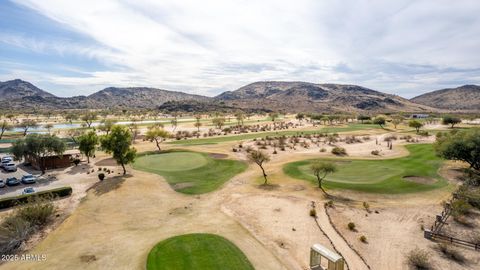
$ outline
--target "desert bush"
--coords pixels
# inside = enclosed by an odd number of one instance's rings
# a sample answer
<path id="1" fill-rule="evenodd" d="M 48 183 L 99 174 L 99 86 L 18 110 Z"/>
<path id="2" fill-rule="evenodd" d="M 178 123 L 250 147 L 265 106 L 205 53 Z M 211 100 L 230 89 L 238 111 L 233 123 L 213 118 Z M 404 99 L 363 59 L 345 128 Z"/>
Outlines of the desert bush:
<path id="1" fill-rule="evenodd" d="M 325 206 L 328 207 L 332 208 L 334 205 L 332 200 L 328 200 L 330 201 L 325 202 Z"/>
<path id="2" fill-rule="evenodd" d="M 363 202 L 363 206 L 367 212 L 370 212 L 370 206 L 368 202 Z"/>
<path id="3" fill-rule="evenodd" d="M 415 248 L 415 249 L 409 252 L 407 256 L 407 260 L 409 265 L 415 269 L 422 270 L 426 270 L 431 269 L 431 264 L 429 260 L 430 255 L 427 251 L 417 248 Z"/>
<path id="4" fill-rule="evenodd" d="M 351 222 L 350 221 L 347 225 L 348 229 L 352 231 L 355 231 L 355 227 L 356 227 L 355 223 Z"/>
<path id="5" fill-rule="evenodd" d="M 386 136 L 384 139 L 384 141 L 388 141 L 397 140 L 397 136 L 393 135 L 389 135 L 391 136 Z"/>
<path id="6" fill-rule="evenodd" d="M 367 239 L 366 236 L 363 235 L 359 237 L 359 240 L 363 243 L 367 243 Z"/>
<path id="7" fill-rule="evenodd" d="M 311 217 L 316 217 L 317 215 L 316 210 L 317 209 L 314 208 L 310 209 L 309 214 Z"/>
<path id="8" fill-rule="evenodd" d="M 465 215 L 469 213 L 472 208 L 472 206 L 466 201 L 462 199 L 458 199 L 453 202 L 451 206 L 452 208 L 452 216 L 456 217 Z"/>
<path id="9" fill-rule="evenodd" d="M 76 167 L 77 166 L 80 164 L 81 160 L 77 158 L 73 159 L 72 161 Z"/>
<path id="10" fill-rule="evenodd" d="M 430 135 L 428 131 L 420 131 L 419 130 L 418 135 L 422 136 L 427 137 Z"/>
<path id="11" fill-rule="evenodd" d="M 348 144 L 361 143 L 362 141 L 353 135 L 351 136 L 346 136 L 345 138 L 345 142 Z"/>
<path id="12" fill-rule="evenodd" d="M 321 147 L 320 152 L 326 152 L 326 149 L 324 148 L 322 148 Z"/>
<path id="13" fill-rule="evenodd" d="M 437 245 L 437 250 L 446 258 L 454 261 L 459 263 L 463 263 L 467 260 L 466 259 L 458 250 L 454 248 L 450 245 L 445 243 L 441 243 Z"/>
<path id="14" fill-rule="evenodd" d="M 99 180 L 102 181 L 105 179 L 105 174 L 103 173 L 99 173 L 98 176 Z"/>
<path id="15" fill-rule="evenodd" d="M 49 220 L 55 210 L 53 203 L 44 201 L 37 198 L 37 201 L 33 201 L 19 209 L 18 209 L 17 213 L 18 217 L 22 218 L 31 224 L 35 226 L 42 226 L 46 224 Z"/>
<path id="16" fill-rule="evenodd" d="M 0 255 L 14 254 L 22 244 L 24 242 L 35 232 L 40 229 L 49 222 L 55 211 L 54 205 L 50 202 L 38 198 L 31 201 L 22 207 L 16 210 L 4 219 L 0 226 Z"/>
<path id="17" fill-rule="evenodd" d="M 373 155 L 377 155 L 376 156 L 380 155 L 380 151 L 378 150 L 375 150 L 371 151 L 372 156 Z"/>
<path id="18" fill-rule="evenodd" d="M 347 155 L 346 149 L 341 147 L 334 147 L 331 151 L 331 153 L 336 155 L 341 156 Z"/>

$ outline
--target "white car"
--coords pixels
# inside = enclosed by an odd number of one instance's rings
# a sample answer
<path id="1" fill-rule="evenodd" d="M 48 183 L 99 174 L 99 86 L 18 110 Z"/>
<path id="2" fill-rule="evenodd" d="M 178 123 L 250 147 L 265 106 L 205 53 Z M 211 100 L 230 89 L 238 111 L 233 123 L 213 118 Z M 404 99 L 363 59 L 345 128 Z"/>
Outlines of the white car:
<path id="1" fill-rule="evenodd" d="M 17 166 L 13 163 L 10 162 L 10 163 L 5 164 L 3 167 L 5 171 L 9 172 L 13 172 L 17 171 Z"/>
<path id="2" fill-rule="evenodd" d="M 0 179 L 0 188 L 4 188 L 6 185 L 5 181 L 2 179 Z"/>
<path id="3" fill-rule="evenodd" d="M 5 165 L 13 162 L 13 160 L 9 159 L 11 160 L 7 159 L 3 160 L 3 157 L 2 160 L 0 163 L 0 167 L 2 167 L 2 169 Z"/>
<path id="4" fill-rule="evenodd" d="M 22 175 L 21 182 L 24 184 L 32 184 L 36 182 L 37 178 L 34 176 L 30 174 L 28 174 L 23 176 Z"/>

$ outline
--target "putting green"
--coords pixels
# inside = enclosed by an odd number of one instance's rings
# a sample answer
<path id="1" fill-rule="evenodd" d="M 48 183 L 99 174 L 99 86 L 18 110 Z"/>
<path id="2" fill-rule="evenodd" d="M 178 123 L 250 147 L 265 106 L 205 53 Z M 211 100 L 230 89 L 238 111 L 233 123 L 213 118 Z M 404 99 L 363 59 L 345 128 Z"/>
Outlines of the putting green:
<path id="1" fill-rule="evenodd" d="M 211 234 L 186 234 L 167 239 L 157 244 L 150 252 L 147 259 L 147 270 L 185 270 L 198 269 L 221 270 L 225 269 L 234 270 L 253 270 L 254 268 L 242 251 L 232 243 L 226 239 L 220 236 Z"/>
<path id="2" fill-rule="evenodd" d="M 165 154 L 155 155 L 148 155 L 142 156 L 136 161 L 136 165 L 142 167 L 147 168 L 151 168 L 160 171 L 168 171 L 170 172 L 186 170 L 190 170 L 201 167 L 206 165 L 208 161 L 202 154 L 193 152 L 170 152 Z"/>
<path id="3" fill-rule="evenodd" d="M 407 145 L 410 155 L 402 158 L 381 160 L 330 160 L 337 163 L 338 171 L 332 174 L 327 176 L 324 182 L 324 187 L 331 188 L 351 189 L 368 192 L 385 193 L 403 193 L 425 191 L 446 186 L 448 184 L 446 180 L 439 176 L 437 172 L 442 164 L 442 160 L 434 154 L 432 145 L 428 144 L 419 144 L 415 145 Z M 312 160 L 305 160 L 286 164 L 283 169 L 286 174 L 295 178 L 311 181 L 317 183 L 316 177 L 311 172 L 309 168 Z M 419 182 L 411 181 L 412 178 L 432 180 L 432 181 Z"/>
<path id="4" fill-rule="evenodd" d="M 218 188 L 235 175 L 244 171 L 247 167 L 246 163 L 237 160 L 221 159 L 214 158 L 210 155 L 206 153 L 183 151 L 169 151 L 171 152 L 147 154 L 140 155 L 132 166 L 136 169 L 158 174 L 163 176 L 173 189 L 179 192 L 187 194 L 200 194 L 210 192 Z"/>

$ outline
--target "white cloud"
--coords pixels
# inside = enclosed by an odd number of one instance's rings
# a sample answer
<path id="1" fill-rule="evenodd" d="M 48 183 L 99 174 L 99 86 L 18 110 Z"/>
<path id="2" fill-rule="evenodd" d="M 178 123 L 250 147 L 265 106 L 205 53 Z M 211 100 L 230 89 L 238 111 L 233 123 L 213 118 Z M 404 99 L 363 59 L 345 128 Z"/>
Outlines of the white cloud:
<path id="1" fill-rule="evenodd" d="M 450 78 L 452 82 L 480 82 L 477 70 L 480 56 L 477 52 L 480 40 L 480 2 L 472 0 L 452 2 L 447 0 L 431 1 L 368 1 L 266 0 L 262 1 L 192 0 L 106 0 L 102 1 L 19 0 L 15 1 L 94 39 L 104 47 L 79 47 L 72 44 L 57 45 L 54 49 L 60 53 L 69 48 L 99 60 L 113 67 L 108 71 L 89 71 L 87 75 L 78 77 L 52 76 L 54 82 L 63 85 L 145 85 L 192 92 L 213 94 L 223 90 L 231 90 L 256 80 L 302 80 L 314 82 L 334 82 L 359 84 L 376 89 L 410 96 L 421 90 L 425 91 L 448 85 L 444 78 Z M 52 46 L 48 42 L 34 41 L 33 50 L 45 50 Z M 10 38 L 12 42 L 24 47 L 25 42 Z"/>

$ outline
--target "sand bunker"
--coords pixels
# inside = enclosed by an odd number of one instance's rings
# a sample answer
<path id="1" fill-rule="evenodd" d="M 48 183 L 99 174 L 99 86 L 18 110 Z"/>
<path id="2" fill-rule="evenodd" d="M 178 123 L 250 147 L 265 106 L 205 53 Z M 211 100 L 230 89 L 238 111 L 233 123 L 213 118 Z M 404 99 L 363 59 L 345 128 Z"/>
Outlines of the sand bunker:
<path id="1" fill-rule="evenodd" d="M 408 181 L 421 184 L 433 184 L 437 182 L 437 180 L 433 178 L 428 177 L 414 176 L 404 176 L 403 179 L 406 179 L 404 180 Z"/>

